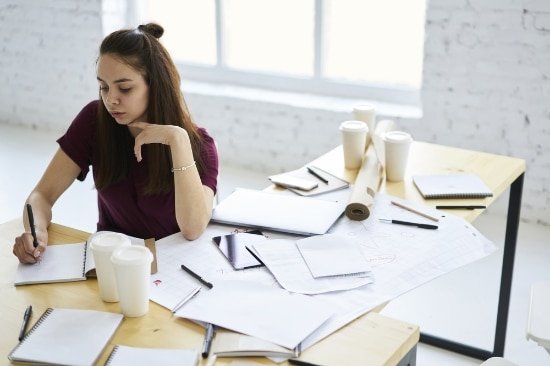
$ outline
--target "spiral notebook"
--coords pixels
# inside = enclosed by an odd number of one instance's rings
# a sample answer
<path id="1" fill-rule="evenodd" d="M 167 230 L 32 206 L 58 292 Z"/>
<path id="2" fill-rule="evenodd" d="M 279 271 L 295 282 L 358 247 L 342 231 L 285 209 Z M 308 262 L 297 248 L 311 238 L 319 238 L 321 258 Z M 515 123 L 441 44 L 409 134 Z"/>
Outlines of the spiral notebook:
<path id="1" fill-rule="evenodd" d="M 194 349 L 173 349 L 133 347 L 121 345 L 116 345 L 110 355 L 105 366 L 128 366 L 126 365 L 139 366 L 159 365 L 168 366 L 194 366 L 198 365 L 199 359 L 199 352 Z"/>
<path id="2" fill-rule="evenodd" d="M 448 174 L 446 175 L 423 175 L 413 176 L 413 181 L 416 186 L 424 198 L 483 198 L 493 196 L 493 192 L 489 188 L 481 179 L 480 177 L 474 174 Z"/>
<path id="3" fill-rule="evenodd" d="M 12 351 L 8 356 L 10 361 L 17 362 L 36 363 L 50 365 L 93 365 L 123 320 L 123 314 L 83 309 L 48 308 L 36 322 L 23 339 Z"/>

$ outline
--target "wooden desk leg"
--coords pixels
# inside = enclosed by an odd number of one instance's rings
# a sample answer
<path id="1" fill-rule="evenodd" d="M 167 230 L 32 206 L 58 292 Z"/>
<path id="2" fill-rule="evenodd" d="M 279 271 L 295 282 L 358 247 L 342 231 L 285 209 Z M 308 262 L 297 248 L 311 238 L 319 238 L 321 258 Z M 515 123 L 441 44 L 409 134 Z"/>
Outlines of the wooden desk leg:
<path id="1" fill-rule="evenodd" d="M 504 245 L 503 258 L 498 307 L 494 346 L 492 352 L 422 333 L 420 335 L 420 342 L 428 344 L 479 359 L 485 360 L 491 357 L 502 357 L 504 353 L 511 290 L 516 246 L 519 226 L 522 192 L 523 188 L 524 174 L 522 174 L 511 184 L 510 191 Z"/>

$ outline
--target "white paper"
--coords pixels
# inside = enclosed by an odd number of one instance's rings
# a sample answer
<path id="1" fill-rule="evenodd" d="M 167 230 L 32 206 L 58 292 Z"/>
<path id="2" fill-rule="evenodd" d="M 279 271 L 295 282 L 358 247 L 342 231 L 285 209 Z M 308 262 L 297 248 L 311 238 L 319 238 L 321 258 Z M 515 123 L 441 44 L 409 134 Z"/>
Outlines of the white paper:
<path id="1" fill-rule="evenodd" d="M 197 350 L 191 349 L 174 349 L 154 348 L 132 347 L 121 345 L 117 345 L 109 359 L 106 365 L 111 366 L 148 366 L 152 365 L 173 366 L 194 366 L 198 364 L 198 359 L 199 355 Z"/>
<path id="2" fill-rule="evenodd" d="M 313 295 L 328 292 L 346 290 L 366 285 L 372 283 L 372 279 L 369 273 L 363 277 L 351 276 L 336 276 L 330 277 L 314 278 L 309 270 L 296 245 L 296 240 L 280 239 L 274 239 L 261 243 L 257 243 L 252 246 L 254 250 L 265 264 L 281 286 L 289 291 L 297 293 Z"/>
<path id="3" fill-rule="evenodd" d="M 330 276 L 361 274 L 365 274 L 370 271 L 370 266 L 364 257 L 358 244 L 351 240 L 349 237 L 336 234 L 325 234 L 302 239 L 295 242 L 310 271 L 314 278 Z"/>
<path id="4" fill-rule="evenodd" d="M 184 305 L 175 315 L 182 317 L 215 324 L 222 327 L 249 335 L 292 349 L 328 319 L 333 313 L 332 309 L 321 300 L 317 300 L 300 294 L 292 294 L 282 289 L 249 281 L 228 280 L 215 283 L 213 288 L 207 293 L 202 294 Z"/>

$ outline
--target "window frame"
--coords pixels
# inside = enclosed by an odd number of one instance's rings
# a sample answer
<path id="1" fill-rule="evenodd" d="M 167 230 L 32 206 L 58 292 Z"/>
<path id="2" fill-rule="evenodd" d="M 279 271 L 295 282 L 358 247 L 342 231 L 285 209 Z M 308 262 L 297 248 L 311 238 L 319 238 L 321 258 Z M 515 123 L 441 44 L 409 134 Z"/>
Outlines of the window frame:
<path id="1" fill-rule="evenodd" d="M 366 99 L 381 102 L 413 106 L 420 106 L 420 88 L 368 83 L 341 82 L 322 77 L 323 63 L 323 18 L 324 0 L 314 0 L 314 54 L 313 77 L 301 77 L 271 73 L 263 73 L 252 71 L 243 71 L 230 68 L 225 65 L 223 25 L 223 0 L 214 0 L 216 33 L 216 65 L 202 65 L 178 61 L 174 61 L 179 70 L 183 81 L 188 80 L 203 82 L 228 84 L 247 87 L 280 91 L 337 97 Z M 146 12 L 147 4 L 142 3 L 155 0 L 141 0 L 137 1 L 127 0 L 127 14 L 132 14 L 136 17 Z M 131 21 L 130 16 L 127 21 Z"/>

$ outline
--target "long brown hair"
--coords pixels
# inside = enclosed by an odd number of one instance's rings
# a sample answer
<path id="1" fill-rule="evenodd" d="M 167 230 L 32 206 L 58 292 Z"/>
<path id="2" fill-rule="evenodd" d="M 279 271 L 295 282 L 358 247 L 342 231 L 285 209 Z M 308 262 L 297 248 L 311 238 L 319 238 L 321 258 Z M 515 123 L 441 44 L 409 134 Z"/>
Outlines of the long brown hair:
<path id="1" fill-rule="evenodd" d="M 104 39 L 100 47 L 100 56 L 107 54 L 112 55 L 142 74 L 149 88 L 149 100 L 147 108 L 147 121 L 150 123 L 175 125 L 184 128 L 189 136 L 193 153 L 200 173 L 204 167 L 200 152 L 201 138 L 197 127 L 192 120 L 180 89 L 180 76 L 169 54 L 158 40 L 165 31 L 160 25 L 154 23 L 144 24 L 135 29 L 126 29 L 113 32 Z M 128 175 L 132 163 L 134 140 L 126 126 L 119 125 L 108 112 L 100 95 L 98 110 L 98 131 L 100 162 L 95 183 L 99 191 L 121 180 Z M 143 191 L 147 194 L 165 193 L 173 189 L 172 162 L 169 146 L 158 144 L 149 144 L 141 147 L 147 156 L 149 179 Z"/>

